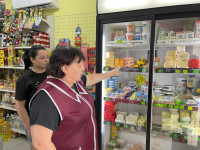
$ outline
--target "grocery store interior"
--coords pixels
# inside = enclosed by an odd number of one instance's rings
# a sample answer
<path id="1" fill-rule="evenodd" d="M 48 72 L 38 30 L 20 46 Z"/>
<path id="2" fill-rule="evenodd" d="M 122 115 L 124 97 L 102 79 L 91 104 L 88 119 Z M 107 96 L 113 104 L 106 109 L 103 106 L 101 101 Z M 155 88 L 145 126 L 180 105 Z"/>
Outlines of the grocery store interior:
<path id="1" fill-rule="evenodd" d="M 26 128 L 17 107 L 18 100 L 16 94 L 16 84 L 20 76 L 26 72 L 23 55 L 33 46 L 40 45 L 44 47 L 47 51 L 50 57 L 53 50 L 59 45 L 72 46 L 77 48 L 82 52 L 86 59 L 83 64 L 85 69 L 82 73 L 87 76 L 94 75 L 97 73 L 101 73 L 109 75 L 118 67 L 120 67 L 118 76 L 111 76 L 94 85 L 87 86 L 87 93 L 91 96 L 94 101 L 94 110 L 97 127 L 97 131 L 94 130 L 94 141 L 98 138 L 98 144 L 94 144 L 96 148 L 91 149 L 98 150 L 200 150 L 200 144 L 200 26 L 200 2 L 197 0 L 167 1 L 141 0 L 132 4 L 131 0 L 83 0 L 70 1 L 68 0 L 36 0 L 32 1 L 24 0 L 0 0 L 0 120 L 0 150 L 31 150 L 32 143 L 28 141 Z M 90 148 L 79 146 L 73 149 L 86 150 L 90 150 Z M 57 147 L 57 150 L 64 150 L 61 148 Z M 69 149 L 67 146 L 63 149 Z"/>

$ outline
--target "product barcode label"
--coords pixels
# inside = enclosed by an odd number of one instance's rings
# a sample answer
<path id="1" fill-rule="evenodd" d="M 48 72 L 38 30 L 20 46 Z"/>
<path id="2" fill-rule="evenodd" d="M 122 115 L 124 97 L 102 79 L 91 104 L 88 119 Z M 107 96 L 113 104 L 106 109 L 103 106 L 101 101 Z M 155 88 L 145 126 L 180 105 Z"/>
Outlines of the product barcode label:
<path id="1" fill-rule="evenodd" d="M 180 73 L 180 70 L 175 70 L 175 73 Z"/>
<path id="2" fill-rule="evenodd" d="M 184 106 L 180 106 L 180 109 L 184 109 Z"/>

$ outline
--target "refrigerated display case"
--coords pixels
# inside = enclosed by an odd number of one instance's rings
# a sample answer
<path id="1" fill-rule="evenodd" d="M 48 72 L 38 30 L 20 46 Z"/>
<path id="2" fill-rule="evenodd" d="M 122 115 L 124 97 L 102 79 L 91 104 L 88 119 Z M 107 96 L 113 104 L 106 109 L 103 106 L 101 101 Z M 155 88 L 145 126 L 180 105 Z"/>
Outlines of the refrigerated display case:
<path id="1" fill-rule="evenodd" d="M 103 150 L 173 150 L 195 150 L 200 148 L 199 144 L 200 138 L 200 111 L 199 113 L 200 92 L 200 13 L 199 9 L 200 4 L 193 5 L 175 6 L 131 11 L 97 15 L 97 73 L 104 73 L 112 71 L 116 66 L 121 66 L 119 77 L 112 77 L 103 81 L 97 85 L 97 92 L 96 111 L 99 139 L 99 148 Z"/>

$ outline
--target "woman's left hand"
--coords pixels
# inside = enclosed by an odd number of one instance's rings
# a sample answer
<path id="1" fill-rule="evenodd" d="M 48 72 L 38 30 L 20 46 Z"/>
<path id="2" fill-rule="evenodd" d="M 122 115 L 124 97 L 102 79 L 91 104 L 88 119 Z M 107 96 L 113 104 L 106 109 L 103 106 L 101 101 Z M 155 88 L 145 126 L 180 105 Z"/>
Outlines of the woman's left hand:
<path id="1" fill-rule="evenodd" d="M 119 70 L 122 68 L 119 66 L 117 67 L 109 73 L 111 73 L 111 76 L 116 76 L 120 75 L 120 74 Z"/>

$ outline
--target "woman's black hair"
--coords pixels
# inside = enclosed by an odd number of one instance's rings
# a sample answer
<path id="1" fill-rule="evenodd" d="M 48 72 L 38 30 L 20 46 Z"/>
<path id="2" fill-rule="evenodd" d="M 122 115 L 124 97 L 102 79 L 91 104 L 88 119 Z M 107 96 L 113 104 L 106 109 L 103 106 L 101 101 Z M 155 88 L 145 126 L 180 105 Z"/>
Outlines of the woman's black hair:
<path id="1" fill-rule="evenodd" d="M 62 78 L 66 75 L 65 74 L 61 69 L 62 66 L 65 65 L 69 66 L 69 65 L 73 63 L 76 58 L 80 59 L 78 61 L 79 64 L 81 61 L 85 61 L 85 58 L 82 52 L 78 48 L 70 46 L 66 46 L 60 45 L 53 51 L 50 57 L 49 63 L 47 67 L 47 73 L 52 76 L 58 78 Z"/>
<path id="2" fill-rule="evenodd" d="M 43 46 L 39 45 L 34 45 L 36 46 L 32 46 L 29 50 L 26 51 L 22 57 L 23 60 L 25 65 L 25 69 L 29 70 L 29 69 L 32 65 L 32 61 L 31 63 L 30 58 L 31 56 L 34 60 L 37 55 L 37 51 L 42 50 L 46 50 Z"/>

